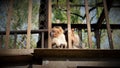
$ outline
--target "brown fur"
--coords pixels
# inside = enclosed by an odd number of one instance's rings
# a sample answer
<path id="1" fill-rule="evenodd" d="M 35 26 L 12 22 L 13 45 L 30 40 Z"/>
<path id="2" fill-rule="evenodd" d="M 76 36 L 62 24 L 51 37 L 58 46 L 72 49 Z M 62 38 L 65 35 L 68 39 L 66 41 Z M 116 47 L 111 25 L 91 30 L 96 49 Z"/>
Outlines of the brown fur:
<path id="1" fill-rule="evenodd" d="M 66 48 L 67 47 L 67 43 L 65 38 L 64 31 L 62 28 L 63 27 L 57 26 L 55 27 L 53 27 L 51 32 L 52 44 L 53 48 Z"/>

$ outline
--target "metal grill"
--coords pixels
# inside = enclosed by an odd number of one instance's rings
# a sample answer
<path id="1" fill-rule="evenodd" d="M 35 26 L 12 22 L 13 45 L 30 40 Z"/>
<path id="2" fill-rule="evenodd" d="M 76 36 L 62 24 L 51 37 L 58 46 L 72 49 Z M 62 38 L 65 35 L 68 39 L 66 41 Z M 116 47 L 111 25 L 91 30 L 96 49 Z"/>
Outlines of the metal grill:
<path id="1" fill-rule="evenodd" d="M 111 25 L 113 29 L 119 29 L 119 25 L 116 26 L 109 24 L 108 13 L 109 9 L 110 11 L 111 4 L 108 4 L 108 2 L 112 3 L 112 1 L 111 0 L 109 1 L 103 1 L 103 4 L 99 3 L 98 4 L 96 0 L 97 6 L 95 7 L 93 9 L 95 8 L 98 6 L 102 7 L 104 7 L 103 11 L 102 11 L 99 19 L 97 23 L 95 24 L 91 24 L 89 18 L 90 20 L 89 15 L 89 13 L 92 9 L 90 9 L 89 11 L 89 6 L 93 6 L 94 5 L 89 5 L 89 0 L 87 3 L 87 0 L 81 1 L 86 3 L 83 4 L 83 3 L 80 4 L 78 3 L 75 5 L 71 3 L 72 1 L 73 0 L 68 1 L 70 0 L 65 0 L 66 3 L 63 5 L 60 4 L 64 10 L 60 10 L 66 12 L 67 24 L 66 23 L 64 24 L 57 24 L 55 25 L 63 26 L 65 25 L 68 30 L 68 48 L 73 48 L 71 47 L 70 34 L 71 34 L 70 31 L 72 27 L 75 27 L 81 30 L 82 29 L 86 29 L 88 36 L 88 44 L 91 49 L 92 47 L 92 42 L 91 35 L 91 31 L 95 32 L 96 38 L 96 42 L 97 40 L 96 44 L 98 45 L 97 48 L 100 48 L 100 37 L 99 31 L 100 33 L 99 29 L 103 29 L 106 28 L 106 26 L 102 24 L 102 22 L 104 19 L 105 17 L 106 21 L 107 28 L 109 41 L 110 49 L 114 49 L 112 40 L 111 27 L 110 27 Z M 2 43 L 3 35 L 7 34 L 6 35 L 6 49 L 8 46 L 9 40 L 8 42 L 9 36 L 10 34 L 14 34 L 15 40 L 18 33 L 19 34 L 26 34 L 28 30 L 29 31 L 28 34 L 34 33 L 38 33 L 39 35 L 38 47 L 43 48 L 51 48 L 51 42 L 50 44 L 51 40 L 49 35 L 50 33 L 51 27 L 53 26 L 52 19 L 52 9 L 50 8 L 54 7 L 52 6 L 59 7 L 59 3 L 58 5 L 59 0 L 53 0 L 58 3 L 55 4 L 57 5 L 52 5 L 51 0 L 40 0 L 39 15 L 39 30 L 35 31 L 34 29 L 32 32 L 32 30 L 28 28 L 27 31 L 11 31 L 9 30 L 10 24 L 10 20 L 11 22 L 10 17 L 11 19 L 12 10 L 13 0 L 11 0 L 9 5 L 12 5 L 8 8 L 10 9 L 8 12 L 7 22 L 6 29 L 6 33 L 5 31 L 1 31 L 0 33 L 1 35 L 0 46 Z M 71 14 L 74 14 L 69 11 L 71 11 L 71 7 L 75 7 L 73 6 L 77 7 L 84 6 L 86 14 L 85 14 L 83 18 L 84 20 L 86 16 L 86 24 L 80 24 L 76 26 L 74 25 L 76 24 L 71 24 L 71 17 L 70 19 Z M 28 20 L 29 18 L 31 19 L 31 15 L 30 16 L 30 17 L 28 16 Z M 80 36 L 81 35 L 82 36 L 80 32 L 78 32 Z M 30 36 L 26 37 L 30 39 Z M 28 14 L 31 14 L 29 11 Z M 30 4 L 31 5 L 32 5 L 31 1 Z M 31 8 L 30 5 L 29 8 Z M 108 11 L 106 10 L 107 8 L 108 10 Z M 28 26 L 30 26 L 29 23 Z M 85 27 L 82 26 L 85 25 Z M 30 42 L 31 41 L 27 42 L 30 43 Z M 48 40 L 47 42 L 45 41 Z M 73 23 L 75 23 L 74 21 Z M 99 36 L 97 36 L 98 34 Z M 95 3 L 94 4 L 95 6 Z"/>

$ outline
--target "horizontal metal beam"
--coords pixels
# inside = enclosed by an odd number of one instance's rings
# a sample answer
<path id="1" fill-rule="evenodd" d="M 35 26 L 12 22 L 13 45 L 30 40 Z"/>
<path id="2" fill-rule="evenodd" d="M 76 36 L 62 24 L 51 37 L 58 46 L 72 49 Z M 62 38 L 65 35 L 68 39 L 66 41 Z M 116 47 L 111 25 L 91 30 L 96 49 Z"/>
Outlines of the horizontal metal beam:
<path id="1" fill-rule="evenodd" d="M 71 24 L 71 28 L 85 29 L 87 29 L 87 25 L 85 24 Z M 10 31 L 11 36 L 13 34 L 27 34 L 27 30 L 16 30 L 14 31 Z M 49 30 L 45 29 L 42 29 L 38 30 L 31 30 L 31 34 L 35 34 L 43 32 L 47 32 Z M 112 24 L 110 25 L 111 29 L 120 29 L 120 24 Z M 63 28 L 67 28 L 67 24 L 52 24 L 52 28 L 54 26 L 62 26 Z M 93 32 L 95 28 L 96 28 L 97 24 L 91 24 L 91 28 Z M 100 28 L 101 29 L 106 29 L 106 24 L 102 24 Z M 7 33 L 4 31 L 0 31 L 0 35 L 5 35 Z"/>
<path id="2" fill-rule="evenodd" d="M 86 29 L 87 29 L 87 25 L 85 24 L 71 24 L 71 28 Z M 120 24 L 112 24 L 110 25 L 111 29 L 120 29 Z M 67 28 L 67 24 L 53 24 L 53 26 L 62 26 L 63 28 Z M 91 24 L 91 29 L 95 29 L 97 25 L 98 24 Z M 106 24 L 102 24 L 100 28 L 101 29 L 106 29 Z"/>
<path id="3" fill-rule="evenodd" d="M 10 34 L 27 34 L 27 30 L 16 30 L 14 31 L 10 31 Z M 31 34 L 34 34 L 43 32 L 47 32 L 49 30 L 45 29 L 42 29 L 38 30 L 31 30 Z M 5 35 L 7 33 L 4 31 L 0 31 L 0 35 Z"/>
<path id="4" fill-rule="evenodd" d="M 84 3 L 83 5 L 77 4 L 72 5 L 71 3 L 70 7 L 85 7 Z M 95 6 L 98 7 L 103 7 L 103 4 L 102 3 L 98 3 L 97 6 L 95 5 L 87 5 L 90 7 L 95 7 Z M 115 8 L 120 8 L 120 5 L 119 4 L 115 5 L 117 4 L 112 4 L 112 6 L 110 7 Z M 53 3 L 52 7 L 58 7 L 58 5 L 54 4 Z M 65 6 L 67 5 L 59 4 L 59 6 Z"/>

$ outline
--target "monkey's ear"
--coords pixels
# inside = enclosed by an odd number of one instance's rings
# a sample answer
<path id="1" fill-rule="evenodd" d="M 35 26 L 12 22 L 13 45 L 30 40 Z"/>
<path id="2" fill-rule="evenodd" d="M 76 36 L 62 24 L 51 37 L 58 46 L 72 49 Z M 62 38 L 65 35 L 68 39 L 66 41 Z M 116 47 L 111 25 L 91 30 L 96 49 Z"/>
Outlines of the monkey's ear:
<path id="1" fill-rule="evenodd" d="M 60 32 L 63 33 L 64 33 L 64 29 L 63 31 L 62 27 L 59 27 Z"/>

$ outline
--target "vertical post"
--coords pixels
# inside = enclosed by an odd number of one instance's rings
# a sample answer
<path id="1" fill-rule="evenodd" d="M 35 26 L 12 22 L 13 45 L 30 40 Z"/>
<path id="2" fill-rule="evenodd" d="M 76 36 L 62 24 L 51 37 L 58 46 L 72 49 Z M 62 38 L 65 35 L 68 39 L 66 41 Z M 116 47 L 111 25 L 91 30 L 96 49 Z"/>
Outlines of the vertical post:
<path id="1" fill-rule="evenodd" d="M 2 48 L 2 44 L 3 36 L 1 33 L 0 38 L 0 48 Z"/>
<path id="2" fill-rule="evenodd" d="M 78 33 L 79 35 L 80 41 L 82 41 L 82 29 L 80 29 L 79 31 L 78 29 Z"/>
<path id="3" fill-rule="evenodd" d="M 80 29 L 79 28 L 78 33 L 80 39 L 80 43 L 81 49 L 83 45 L 82 40 L 82 29 Z"/>
<path id="4" fill-rule="evenodd" d="M 48 27 L 45 27 L 49 25 L 48 24 L 47 19 L 48 17 L 47 14 L 48 16 L 47 12 L 48 14 L 47 9 L 47 5 L 46 5 L 48 0 L 40 0 L 39 13 L 39 29 L 46 29 Z M 42 47 L 42 43 L 46 43 L 44 42 L 46 41 L 42 42 L 42 34 L 40 31 L 39 35 L 39 39 L 37 43 L 37 48 L 41 48 Z M 43 46 L 46 46 L 44 45 L 48 46 L 48 44 L 44 44 Z M 45 37 L 46 36 L 43 37 L 44 39 Z M 44 34 L 46 34 L 45 32 Z M 46 24 L 47 24 L 47 25 L 46 26 Z"/>
<path id="5" fill-rule="evenodd" d="M 107 7 L 106 3 L 107 5 L 106 0 L 103 0 L 104 8 L 105 16 L 106 22 L 107 30 L 109 41 L 110 49 L 111 49 L 115 48 L 113 46 L 112 35 L 110 26 L 109 22 L 109 18 L 107 8 Z"/>
<path id="6" fill-rule="evenodd" d="M 100 49 L 100 33 L 98 28 L 96 31 L 95 29 L 95 33 L 96 41 L 97 49 Z"/>
<path id="7" fill-rule="evenodd" d="M 6 25 L 6 31 L 5 44 L 5 48 L 8 48 L 9 44 L 9 40 L 10 28 L 10 24 L 12 13 L 13 4 L 13 0 L 10 0 L 10 5 L 8 9 L 8 13 Z"/>
<path id="8" fill-rule="evenodd" d="M 51 27 L 52 26 L 51 19 L 51 10 L 52 12 L 51 5 L 51 0 L 48 0 L 48 48 L 52 48 L 50 35 Z"/>
<path id="9" fill-rule="evenodd" d="M 44 32 L 42 32 L 42 38 L 41 43 L 42 41 L 41 45 L 42 47 L 40 48 L 42 48 L 46 47 L 44 45 L 45 41 L 44 43 Z"/>
<path id="10" fill-rule="evenodd" d="M 14 36 L 15 40 L 14 38 L 14 48 L 16 48 L 17 37 L 17 33 L 15 33 Z"/>
<path id="11" fill-rule="evenodd" d="M 85 0 L 85 6 L 86 18 L 87 27 L 88 33 L 88 43 L 90 48 L 92 48 L 92 44 L 91 33 L 91 28 L 89 15 L 89 11 L 88 8 L 89 10 L 88 6 L 88 2 L 89 1 Z"/>
<path id="12" fill-rule="evenodd" d="M 66 0 L 67 10 L 67 21 L 68 33 L 68 48 L 72 48 L 71 41 L 71 29 L 70 16 L 70 7 L 69 0 Z"/>
<path id="13" fill-rule="evenodd" d="M 31 24 L 32 20 L 31 22 L 32 18 L 32 0 L 29 0 L 28 13 L 28 21 L 27 34 L 27 44 L 26 48 L 29 49 L 30 49 L 30 41 L 31 29 Z"/>

